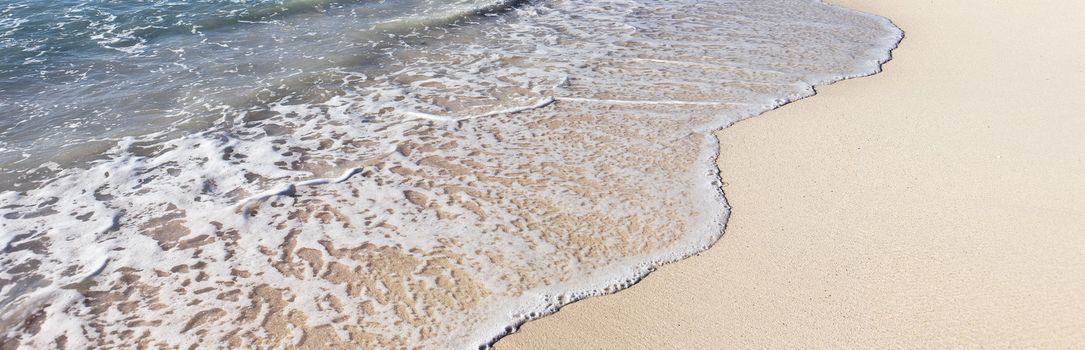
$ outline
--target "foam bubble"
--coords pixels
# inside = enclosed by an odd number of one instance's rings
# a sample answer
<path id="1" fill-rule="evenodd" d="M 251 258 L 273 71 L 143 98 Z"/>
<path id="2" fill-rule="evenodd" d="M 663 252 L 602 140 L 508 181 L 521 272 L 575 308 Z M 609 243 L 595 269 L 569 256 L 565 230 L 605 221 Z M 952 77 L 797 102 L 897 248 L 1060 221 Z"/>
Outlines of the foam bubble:
<path id="1" fill-rule="evenodd" d="M 627 288 L 661 264 L 704 250 L 720 237 L 729 209 L 718 187 L 718 143 L 711 131 L 813 93 L 812 85 L 876 72 L 902 35 L 887 20 L 812 1 L 559 0 L 526 6 L 477 26 L 464 22 L 420 32 L 391 49 L 381 69 L 359 73 L 324 71 L 331 86 L 322 92 L 294 93 L 253 109 L 212 108 L 223 115 L 208 131 L 181 137 L 127 138 L 86 168 L 60 168 L 30 189 L 0 194 L 0 244 L 0 340 L 30 347 L 187 346 L 210 344 L 237 347 L 343 346 L 356 347 L 487 348 L 497 338 L 574 300 Z"/>

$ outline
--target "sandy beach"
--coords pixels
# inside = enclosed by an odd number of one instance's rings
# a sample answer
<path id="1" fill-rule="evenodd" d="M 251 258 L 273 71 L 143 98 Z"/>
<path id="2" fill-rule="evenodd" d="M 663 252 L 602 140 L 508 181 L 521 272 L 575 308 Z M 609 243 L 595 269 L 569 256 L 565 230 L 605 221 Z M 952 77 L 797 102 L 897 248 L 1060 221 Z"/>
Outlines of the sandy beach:
<path id="1" fill-rule="evenodd" d="M 906 32 L 906 37 L 883 73 L 819 88 L 819 94 L 720 131 L 722 154 L 719 162 L 733 214 L 723 239 L 703 254 L 666 266 L 626 291 L 569 305 L 556 314 L 528 324 L 496 345 L 500 349 L 644 348 L 649 349 L 903 347 L 1008 347 L 1069 348 L 1085 344 L 1085 169 L 1085 99 L 1081 96 L 1085 81 L 1085 3 L 1064 0 L 1031 2 L 835 0 L 836 4 L 886 16 Z"/>
<path id="2" fill-rule="evenodd" d="M 507 349 L 946 348 L 1083 348 L 1085 337 L 1085 166 L 1085 3 L 1066 0 L 1029 2 L 838 0 L 690 0 L 482 0 L 165 2 L 12 0 L 0 9 L 0 348 L 366 348 Z"/>

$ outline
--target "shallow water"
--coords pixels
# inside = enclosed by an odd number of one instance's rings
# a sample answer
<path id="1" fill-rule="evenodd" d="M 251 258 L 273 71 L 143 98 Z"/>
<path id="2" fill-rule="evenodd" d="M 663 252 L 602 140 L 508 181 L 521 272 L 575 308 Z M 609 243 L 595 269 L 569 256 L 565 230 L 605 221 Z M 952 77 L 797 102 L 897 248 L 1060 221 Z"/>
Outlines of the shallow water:
<path id="1" fill-rule="evenodd" d="M 0 103 L 0 167 L 5 186 L 22 172 L 52 161 L 64 166 L 98 155 L 123 137 L 173 130 L 166 138 L 205 129 L 228 110 L 259 107 L 294 94 L 330 95 L 338 89 L 321 85 L 344 76 L 338 69 L 379 75 L 391 48 L 401 44 L 400 35 L 408 35 L 482 12 L 501 13 L 507 3 L 499 0 L 405 0 L 395 1 L 255 0 L 175 2 L 171 1 L 73 0 L 58 1 L 16 0 L 0 6 L 0 89 L 5 94 Z"/>
<path id="2" fill-rule="evenodd" d="M 197 2 L 179 11 L 172 3 L 90 1 L 54 4 L 80 9 L 80 21 L 46 11 L 41 22 L 84 23 L 95 30 L 64 43 L 65 36 L 43 35 L 34 43 L 22 31 L 38 1 L 15 2 L 0 13 L 4 55 L 0 131 L 5 192 L 0 195 L 0 337 L 7 344 L 50 347 L 213 344 L 253 347 L 347 345 L 381 347 L 461 348 L 485 345 L 522 323 L 580 298 L 614 291 L 633 283 L 656 266 L 705 249 L 719 238 L 728 213 L 714 164 L 717 150 L 712 131 L 813 93 L 813 85 L 876 72 L 902 34 L 885 19 L 806 0 L 739 1 L 555 0 L 534 2 L 407 1 L 335 2 Z M 47 47 L 21 59 L 8 53 L 35 47 Z M 160 19 L 162 29 L 144 30 L 141 23 Z"/>

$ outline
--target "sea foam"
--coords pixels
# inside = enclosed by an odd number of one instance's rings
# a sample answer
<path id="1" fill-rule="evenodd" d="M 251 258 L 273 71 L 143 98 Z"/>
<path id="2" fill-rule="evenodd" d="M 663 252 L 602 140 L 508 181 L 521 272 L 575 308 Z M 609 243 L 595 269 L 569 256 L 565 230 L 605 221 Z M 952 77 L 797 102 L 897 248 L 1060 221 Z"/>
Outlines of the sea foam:
<path id="1" fill-rule="evenodd" d="M 129 347 L 133 346 L 282 348 L 309 346 L 456 348 L 485 347 L 525 322 L 579 299 L 627 288 L 658 266 L 706 249 L 720 237 L 729 212 L 715 164 L 719 149 L 712 131 L 814 93 L 813 86 L 877 72 L 903 34 L 886 19 L 815 1 L 557 0 L 512 4 L 495 17 L 492 10 L 413 27 L 384 48 L 383 60 L 363 71 L 345 65 L 323 69 L 321 79 L 267 103 L 241 108 L 229 104 L 204 106 L 220 116 L 207 130 L 178 137 L 140 136 L 122 138 L 103 157 L 83 167 L 50 166 L 51 174 L 27 189 L 0 193 L 0 339 L 5 343 L 39 348 Z"/>

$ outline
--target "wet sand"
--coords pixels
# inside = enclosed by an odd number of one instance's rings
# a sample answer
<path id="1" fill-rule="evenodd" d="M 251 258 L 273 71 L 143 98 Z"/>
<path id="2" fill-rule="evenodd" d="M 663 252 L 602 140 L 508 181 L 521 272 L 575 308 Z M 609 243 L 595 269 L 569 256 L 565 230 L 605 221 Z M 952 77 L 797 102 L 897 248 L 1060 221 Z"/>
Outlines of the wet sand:
<path id="1" fill-rule="evenodd" d="M 501 349 L 652 348 L 1021 347 L 1062 348 L 1085 344 L 1085 97 L 1085 40 L 1085 3 L 1067 0 L 1034 2 L 835 0 L 837 4 L 889 17 L 907 33 L 904 41 L 883 73 L 819 88 L 820 94 L 719 131 L 723 153 L 719 162 L 733 214 L 724 238 L 706 253 L 662 268 L 627 291 L 575 303 L 554 315 L 529 323 L 496 345 Z"/>

